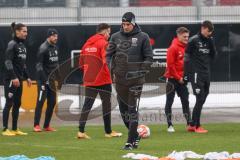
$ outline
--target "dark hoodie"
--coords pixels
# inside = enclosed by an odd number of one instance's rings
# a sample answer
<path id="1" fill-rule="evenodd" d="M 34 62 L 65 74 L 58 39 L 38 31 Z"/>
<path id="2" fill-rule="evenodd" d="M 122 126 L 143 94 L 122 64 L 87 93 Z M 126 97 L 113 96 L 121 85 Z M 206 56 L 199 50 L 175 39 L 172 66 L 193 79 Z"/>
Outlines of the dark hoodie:
<path id="1" fill-rule="evenodd" d="M 185 52 L 184 63 L 184 70 L 185 74 L 191 74 L 196 73 L 205 76 L 209 76 L 210 74 L 210 64 L 211 60 L 213 60 L 217 54 L 214 42 L 212 37 L 208 38 L 204 37 L 200 32 L 189 39 L 189 43 L 188 44 Z"/>
<path id="2" fill-rule="evenodd" d="M 106 50 L 108 43 L 103 35 L 99 34 L 95 34 L 94 36 L 90 37 L 84 45 L 81 53 L 79 62 L 80 68 L 82 68 L 84 72 L 83 81 L 83 85 L 86 86 L 99 86 L 103 85 L 110 84 L 112 83 L 110 74 L 107 63 L 106 62 Z"/>
<path id="3" fill-rule="evenodd" d="M 5 80 L 11 80 L 17 78 L 20 80 L 26 79 L 30 77 L 29 76 L 26 65 L 27 52 L 26 48 L 24 44 L 24 40 L 14 37 L 14 39 L 9 42 L 5 54 L 5 63 L 4 61 L 5 67 Z"/>
<path id="4" fill-rule="evenodd" d="M 145 82 L 145 73 L 143 73 L 147 70 L 153 59 L 153 55 L 152 48 L 150 44 L 150 40 L 149 35 L 141 31 L 140 27 L 136 24 L 134 28 L 130 33 L 126 33 L 124 32 L 122 26 L 120 30 L 120 31 L 112 35 L 109 46 L 107 52 L 107 61 L 109 65 L 111 62 L 111 67 L 112 71 L 115 76 L 116 83 L 119 83 L 123 85 L 142 84 Z"/>
<path id="5" fill-rule="evenodd" d="M 38 77 L 37 78 L 38 80 L 41 84 L 42 85 L 46 84 L 49 79 L 54 80 L 60 80 L 59 66 L 59 62 L 58 47 L 55 45 L 51 44 L 46 40 L 39 48 L 37 55 L 37 58 L 36 69 Z M 49 76 L 53 74 L 51 73 L 55 73 L 54 76 Z"/>

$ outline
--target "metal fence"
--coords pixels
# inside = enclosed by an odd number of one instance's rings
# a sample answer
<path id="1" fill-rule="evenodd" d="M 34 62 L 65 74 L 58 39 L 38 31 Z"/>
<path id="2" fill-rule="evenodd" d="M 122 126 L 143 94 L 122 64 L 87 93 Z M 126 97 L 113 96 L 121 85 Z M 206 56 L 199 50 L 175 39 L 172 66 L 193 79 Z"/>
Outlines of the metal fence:
<path id="1" fill-rule="evenodd" d="M 167 6 L 186 6 L 199 5 L 199 4 L 203 6 L 223 6 L 227 5 L 229 6 L 240 5 L 240 0 L 0 0 L 0 7 L 66 7 L 70 4 L 72 3 L 79 4 L 84 7 L 129 7 L 134 6 L 143 7 L 150 6 L 154 7 L 158 6 L 162 7 Z"/>
<path id="2" fill-rule="evenodd" d="M 0 0 L 0 25 L 8 24 L 13 21 L 22 22 L 32 24 L 46 24 L 57 23 L 61 24 L 74 23 L 97 23 L 101 22 L 118 23 L 123 13 L 127 11 L 131 11 L 135 13 L 137 17 L 137 21 L 140 23 L 183 23 L 188 23 L 209 19 L 213 21 L 220 22 L 224 21 L 239 22 L 240 20 L 240 0 Z"/>

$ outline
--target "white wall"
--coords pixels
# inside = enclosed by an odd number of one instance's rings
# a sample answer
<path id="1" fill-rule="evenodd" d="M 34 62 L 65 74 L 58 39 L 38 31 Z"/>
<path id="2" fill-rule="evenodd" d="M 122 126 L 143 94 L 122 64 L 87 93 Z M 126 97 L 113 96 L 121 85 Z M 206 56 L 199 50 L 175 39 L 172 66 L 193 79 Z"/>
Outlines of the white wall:
<path id="1" fill-rule="evenodd" d="M 125 8 L 117 7 L 109 7 L 105 8 L 101 7 L 95 8 L 81 8 L 80 11 L 77 6 L 76 1 L 73 0 L 68 2 L 69 7 L 65 8 L 0 8 L 0 24 L 7 23 L 14 21 L 26 23 L 53 23 L 60 22 L 58 23 L 67 22 L 78 22 L 78 13 L 81 17 L 80 19 L 82 23 L 87 23 L 112 22 L 119 23 L 121 19 L 122 14 L 127 11 L 131 11 L 135 13 L 137 18 L 137 22 L 153 23 L 157 23 L 170 22 L 174 23 L 179 22 L 188 22 L 197 20 L 197 11 L 195 7 L 131 7 L 123 7 Z M 240 6 L 217 6 L 213 7 L 202 7 L 200 11 L 201 17 L 200 21 L 206 19 L 218 21 L 240 21 Z"/>

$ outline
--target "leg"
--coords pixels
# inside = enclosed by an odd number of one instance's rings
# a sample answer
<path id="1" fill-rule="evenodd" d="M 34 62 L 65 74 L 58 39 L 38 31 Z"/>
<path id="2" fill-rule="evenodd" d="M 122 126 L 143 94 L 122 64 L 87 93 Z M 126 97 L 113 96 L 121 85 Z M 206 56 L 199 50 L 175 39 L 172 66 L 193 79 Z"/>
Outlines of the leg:
<path id="1" fill-rule="evenodd" d="M 4 83 L 4 87 L 5 97 L 6 101 L 5 106 L 3 110 L 3 130 L 9 129 L 8 128 L 8 123 L 9 117 L 9 113 L 13 105 L 13 97 L 15 93 L 16 92 L 14 87 L 13 87 L 11 82 L 9 81 L 5 81 Z"/>
<path id="2" fill-rule="evenodd" d="M 119 106 L 120 113 L 124 123 L 127 128 L 129 129 L 129 122 L 128 107 L 128 97 L 129 93 L 128 88 L 127 88 L 124 86 L 117 84 L 116 83 L 117 98 Z"/>
<path id="3" fill-rule="evenodd" d="M 182 85 L 180 84 L 177 90 L 178 95 L 180 98 L 182 104 L 182 108 L 184 116 L 186 120 L 188 126 L 191 122 L 191 117 L 189 105 L 189 94 L 187 86 L 184 84 Z"/>
<path id="4" fill-rule="evenodd" d="M 166 99 L 165 110 L 165 114 L 167 119 L 168 127 L 172 125 L 172 105 L 174 101 L 175 93 L 175 83 L 173 79 L 169 79 L 166 85 Z"/>
<path id="5" fill-rule="evenodd" d="M 34 126 L 36 126 L 40 124 L 40 122 L 42 110 L 43 105 L 46 99 L 47 92 L 46 90 L 46 86 L 44 85 L 45 88 L 42 88 L 42 87 L 38 81 L 38 87 L 37 85 L 38 89 L 37 87 L 38 91 L 38 95 L 37 99 L 35 112 L 34 119 Z"/>
<path id="6" fill-rule="evenodd" d="M 88 116 L 94 103 L 96 97 L 98 93 L 99 92 L 95 89 L 97 88 L 90 87 L 86 87 L 85 90 L 85 98 L 86 96 L 85 100 L 81 113 L 79 121 L 79 131 L 83 133 L 85 132 L 85 127 Z"/>
<path id="7" fill-rule="evenodd" d="M 196 126 L 198 127 L 202 125 L 201 124 L 200 121 L 202 108 L 204 104 L 206 101 L 207 97 L 209 93 L 210 82 L 209 81 L 205 81 L 204 83 L 203 92 L 201 97 L 200 104 L 202 105 L 201 109 L 198 114 L 197 117 L 198 115 L 197 124 Z"/>
<path id="8" fill-rule="evenodd" d="M 138 111 L 140 98 L 142 90 L 142 85 L 138 85 L 140 86 L 134 86 L 129 88 L 128 106 L 129 120 L 129 128 L 128 139 L 127 143 L 129 143 L 133 144 L 138 136 L 137 128 L 138 126 L 139 115 Z"/>
<path id="9" fill-rule="evenodd" d="M 210 81 L 205 81 L 204 86 L 204 91 L 205 89 L 204 96 L 205 99 L 204 104 L 206 100 L 208 95 L 209 95 L 210 83 Z"/>
<path id="10" fill-rule="evenodd" d="M 105 131 L 106 134 L 110 134 L 112 132 L 111 125 L 111 96 L 112 88 L 111 84 L 109 84 L 107 85 L 101 86 L 99 91 L 100 97 L 102 101 L 103 112 L 103 116 Z"/>
<path id="11" fill-rule="evenodd" d="M 192 121 L 192 126 L 194 126 L 199 127 L 200 125 L 199 120 L 200 122 L 200 117 L 202 108 L 205 101 L 205 90 L 203 86 L 203 83 L 199 80 L 197 84 L 196 83 L 192 83 L 193 90 L 194 94 L 196 97 L 196 102 L 193 110 Z"/>
<path id="12" fill-rule="evenodd" d="M 17 125 L 19 114 L 19 110 L 21 105 L 22 89 L 23 87 L 22 82 L 20 82 L 20 86 L 18 87 L 14 96 L 13 104 L 12 117 L 12 130 L 16 130 L 18 129 Z"/>
<path id="13" fill-rule="evenodd" d="M 54 108 L 56 104 L 56 90 L 53 88 L 49 86 L 51 85 L 47 85 L 46 87 L 47 91 L 47 107 L 46 111 L 45 116 L 44 128 L 46 128 L 50 126 L 50 122 L 53 114 Z M 53 87 L 55 87 L 54 85 Z"/>

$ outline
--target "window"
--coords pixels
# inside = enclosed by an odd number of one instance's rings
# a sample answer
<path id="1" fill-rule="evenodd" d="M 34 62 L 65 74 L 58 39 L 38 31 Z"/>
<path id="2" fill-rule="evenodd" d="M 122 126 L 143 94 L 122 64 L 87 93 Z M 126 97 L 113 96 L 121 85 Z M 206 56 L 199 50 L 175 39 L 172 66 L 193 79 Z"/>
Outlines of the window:
<path id="1" fill-rule="evenodd" d="M 24 5 L 24 0 L 0 0 L 0 7 L 23 7 Z"/>
<path id="2" fill-rule="evenodd" d="M 66 0 L 28 0 L 28 6 L 31 7 L 65 7 L 66 5 Z"/>
<path id="3" fill-rule="evenodd" d="M 119 0 L 82 0 L 81 3 L 82 1 L 82 6 L 87 7 L 118 7 L 119 5 Z"/>

